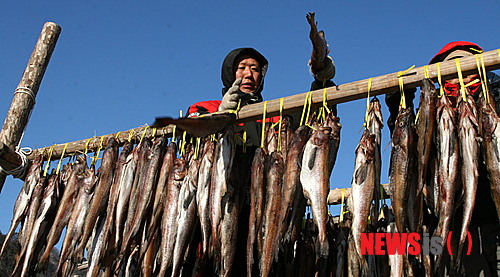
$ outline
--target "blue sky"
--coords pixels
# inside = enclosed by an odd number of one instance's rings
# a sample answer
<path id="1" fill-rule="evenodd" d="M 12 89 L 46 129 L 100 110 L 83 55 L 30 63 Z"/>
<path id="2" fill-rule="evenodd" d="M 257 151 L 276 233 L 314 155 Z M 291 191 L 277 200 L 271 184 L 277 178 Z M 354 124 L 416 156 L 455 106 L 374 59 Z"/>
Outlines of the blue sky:
<path id="1" fill-rule="evenodd" d="M 308 11 L 315 11 L 319 29 L 324 30 L 337 68 L 336 83 L 342 84 L 406 69 L 413 65 L 422 66 L 446 43 L 457 40 L 474 41 L 487 51 L 500 48 L 499 0 L 487 0 L 474 2 L 468 1 L 296 1 L 27 1 L 3 1 L 0 5 L 1 28 L 0 67 L 0 118 L 2 122 L 8 110 L 15 90 L 44 23 L 51 20 L 62 26 L 62 31 L 39 91 L 36 104 L 21 146 L 35 148 L 128 130 L 152 122 L 156 116 L 176 116 L 194 102 L 221 98 L 220 67 L 227 52 L 238 47 L 254 47 L 266 56 L 270 63 L 263 94 L 267 100 L 283 97 L 308 91 L 312 78 L 309 74 L 307 64 L 312 48 L 308 35 L 309 29 L 305 16 Z M 339 105 L 338 110 L 343 125 L 340 150 L 331 180 L 331 187 L 349 187 L 354 164 L 354 150 L 361 135 L 365 102 L 359 100 Z M 9 177 L 0 196 L 0 231 L 5 233 L 9 227 L 14 203 L 23 182 Z M 390 150 L 388 129 L 384 127 L 382 181 L 386 183 Z M 388 115 L 384 105 L 384 121 Z"/>

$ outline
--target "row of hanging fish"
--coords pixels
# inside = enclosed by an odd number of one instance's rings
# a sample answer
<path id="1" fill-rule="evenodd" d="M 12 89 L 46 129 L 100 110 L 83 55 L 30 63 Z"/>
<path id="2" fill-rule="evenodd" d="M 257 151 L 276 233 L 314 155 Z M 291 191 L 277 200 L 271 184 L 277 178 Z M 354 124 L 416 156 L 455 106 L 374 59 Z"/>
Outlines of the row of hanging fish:
<path id="1" fill-rule="evenodd" d="M 392 145 L 389 178 L 391 205 L 389 213 L 385 211 L 385 217 L 379 217 L 380 208 L 375 205 L 378 201 L 377 194 L 380 190 L 380 129 L 382 125 L 379 102 L 375 99 L 368 108 L 366 127 L 356 151 L 356 160 L 352 183 L 351 205 L 349 209 L 352 214 L 351 238 L 354 242 L 356 258 L 351 267 L 353 269 L 351 276 L 376 276 L 379 263 L 389 262 L 392 276 L 431 276 L 446 269 L 450 273 L 460 273 L 461 260 L 475 203 L 481 152 L 488 171 L 492 194 L 499 216 L 500 198 L 500 156 L 498 156 L 500 144 L 500 120 L 493 107 L 482 93 L 476 102 L 470 93 L 465 92 L 454 107 L 447 96 L 438 96 L 432 80 L 424 79 L 421 87 L 419 111 L 417 121 L 411 108 L 400 107 L 392 137 Z M 459 235 L 450 260 L 443 264 L 443 254 L 433 257 L 422 255 L 393 255 L 385 262 L 368 255 L 361 255 L 361 233 L 370 232 L 426 233 L 441 238 L 441 246 L 445 249 L 454 216 L 458 208 L 463 209 L 461 222 L 455 222 L 454 230 L 458 230 Z M 394 224 L 387 220 L 387 216 L 394 217 Z"/>
<path id="2" fill-rule="evenodd" d="M 166 138 L 144 139 L 134 147 L 127 141 L 119 152 L 118 142 L 109 137 L 97 174 L 93 166 L 89 167 L 85 155 L 77 156 L 75 161 L 64 166 L 62 172 L 45 175 L 42 171 L 43 160 L 40 156 L 33 161 L 15 205 L 12 223 L 1 252 L 21 222 L 20 237 L 21 249 L 12 276 L 27 276 L 46 270 L 50 251 L 61 239 L 62 245 L 56 276 L 70 276 L 75 267 L 86 259 L 88 263 L 88 276 L 107 275 L 142 276 L 176 276 L 188 274 L 214 274 L 222 276 L 245 274 L 249 276 L 277 274 L 276 264 L 286 252 L 296 256 L 295 245 L 302 233 L 302 225 L 307 199 L 310 203 L 317 232 L 315 251 L 319 259 L 326 259 L 331 251 L 327 237 L 326 225 L 328 220 L 327 197 L 329 190 L 329 178 L 334 165 L 340 138 L 340 125 L 338 117 L 325 113 L 323 123 L 314 120 L 294 131 L 288 118 L 284 118 L 280 127 L 265 125 L 263 147 L 257 149 L 254 156 L 236 155 L 232 120 L 222 117 L 226 127 L 216 138 L 209 136 L 187 144 L 183 142 L 179 156 L 177 144 L 172 141 L 168 144 Z M 189 126 L 198 121 L 179 119 L 179 126 Z M 246 254 L 238 253 L 238 249 L 246 249 Z"/>

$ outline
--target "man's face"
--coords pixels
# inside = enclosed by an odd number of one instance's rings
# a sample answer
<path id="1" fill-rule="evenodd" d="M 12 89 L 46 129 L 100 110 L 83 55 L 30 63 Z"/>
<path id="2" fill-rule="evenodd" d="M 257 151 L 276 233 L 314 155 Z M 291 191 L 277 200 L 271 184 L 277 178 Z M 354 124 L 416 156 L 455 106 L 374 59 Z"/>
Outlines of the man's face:
<path id="1" fill-rule="evenodd" d="M 253 58 L 246 56 L 248 57 L 242 57 L 237 65 L 235 76 L 236 79 L 241 78 L 243 79 L 240 85 L 240 91 L 247 93 L 252 93 L 256 91 L 258 87 L 261 82 L 261 69 L 260 65 L 257 60 Z"/>

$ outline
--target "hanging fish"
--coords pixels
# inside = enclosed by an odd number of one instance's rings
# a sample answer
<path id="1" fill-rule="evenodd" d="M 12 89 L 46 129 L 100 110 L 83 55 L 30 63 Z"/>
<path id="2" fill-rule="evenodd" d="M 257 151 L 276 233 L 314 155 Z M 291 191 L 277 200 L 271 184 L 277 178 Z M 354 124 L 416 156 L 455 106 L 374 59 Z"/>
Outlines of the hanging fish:
<path id="1" fill-rule="evenodd" d="M 62 272 L 64 263 L 66 262 L 73 253 L 75 248 L 80 240 L 83 233 L 83 229 L 87 213 L 90 207 L 89 204 L 90 203 L 94 192 L 94 188 L 97 182 L 97 177 L 94 172 L 94 168 L 87 168 L 85 161 L 84 163 L 85 169 L 81 187 L 79 189 L 78 195 L 75 201 L 74 206 L 67 225 L 66 232 L 62 246 L 59 261 L 56 272 L 56 276 L 67 275 Z"/>
<path id="2" fill-rule="evenodd" d="M 192 158 L 189 164 L 188 172 L 183 181 L 183 183 L 179 193 L 179 198 L 177 204 L 177 228 L 174 251 L 173 252 L 173 262 L 172 277 L 179 276 L 184 259 L 185 254 L 192 236 L 192 234 L 196 225 L 196 210 L 197 206 L 196 201 L 196 197 L 198 182 L 198 176 L 201 160 Z"/>
<path id="3" fill-rule="evenodd" d="M 260 228 L 262 220 L 263 212 L 265 189 L 265 163 L 267 155 L 265 148 L 258 148 L 255 152 L 251 167 L 250 205 L 249 222 L 249 227 L 247 243 L 247 276 L 251 277 L 253 268 L 256 244 L 257 239 L 260 233 Z"/>
<path id="4" fill-rule="evenodd" d="M 82 237 L 80 244 L 78 246 L 77 252 L 82 251 L 91 235 L 98 217 L 105 212 L 107 203 L 108 201 L 110 188 L 113 181 L 115 165 L 118 157 L 118 147 L 114 138 L 110 137 L 104 153 L 98 175 L 99 179 L 95 189 L 94 195 L 90 204 L 90 208 L 87 215 Z"/>
<path id="5" fill-rule="evenodd" d="M 304 196 L 310 201 L 313 214 L 313 219 L 318 229 L 318 246 L 317 253 L 318 257 L 328 257 L 328 242 L 326 236 L 327 206 L 327 198 L 329 190 L 329 161 L 330 145 L 329 136 L 331 128 L 322 126 L 313 133 L 304 148 L 300 176 L 300 181 L 302 185 Z"/>
<path id="6" fill-rule="evenodd" d="M 146 171 L 144 175 L 144 179 L 138 183 L 137 192 L 135 213 L 131 217 L 127 217 L 127 227 L 124 234 L 125 238 L 121 253 L 123 253 L 124 247 L 135 237 L 143 223 L 146 213 L 151 203 L 154 190 L 157 178 L 157 173 L 160 166 L 160 162 L 163 156 L 164 145 L 166 141 L 166 137 L 161 137 L 154 140 L 151 149 L 146 161 L 147 165 Z M 144 253 L 140 253 L 141 257 Z"/>
<path id="7" fill-rule="evenodd" d="M 309 126 L 303 125 L 298 128 L 293 134 L 289 146 L 286 160 L 288 161 L 285 165 L 285 170 L 283 178 L 282 197 L 282 201 L 281 210 L 279 214 L 281 218 L 280 221 L 280 226 L 279 237 L 284 237 L 290 222 L 293 209 L 293 204 L 298 190 L 301 190 L 300 177 L 300 171 L 303 150 L 305 145 L 309 139 L 311 134 L 311 130 Z"/>
<path id="8" fill-rule="evenodd" d="M 82 155 L 77 157 L 76 162 L 71 167 L 68 173 L 68 180 L 63 182 L 65 185 L 64 193 L 58 207 L 56 216 L 47 238 L 47 245 L 44 252 L 41 257 L 40 260 L 42 264 L 48 261 L 52 248 L 56 245 L 60 238 L 62 231 L 66 227 L 73 209 L 75 200 L 78 194 L 79 188 L 82 184 L 84 175 L 83 175 L 86 165 L 85 161 L 86 157 Z"/>
<path id="9" fill-rule="evenodd" d="M 375 148 L 375 135 L 371 133 L 366 128 L 355 151 L 355 165 L 352 180 L 352 188 L 350 197 L 352 200 L 350 207 L 352 214 L 351 236 L 349 246 L 349 269 L 353 264 L 357 264 L 356 268 L 359 270 L 366 270 L 366 262 L 361 254 L 361 233 L 365 233 L 373 197 L 373 193 L 375 186 L 375 166 L 374 162 Z M 358 268 L 359 264 L 364 265 L 361 269 Z"/>
<path id="10" fill-rule="evenodd" d="M 49 227 L 53 222 L 57 206 L 58 199 L 57 198 L 57 192 L 60 180 L 59 176 L 54 174 L 49 177 L 47 185 L 43 191 L 43 197 L 37 212 L 37 217 L 33 225 L 29 238 L 27 237 L 27 242 L 25 242 L 26 248 L 24 255 L 24 260 L 22 265 L 21 276 L 33 275 L 30 272 L 33 265 L 32 260 L 37 253 L 39 253 L 41 246 L 46 243 L 45 239 L 49 231 Z M 13 271 L 12 275 L 16 277 L 16 271 L 17 273 L 19 268 Z"/>
<path id="11" fill-rule="evenodd" d="M 409 108 L 404 109 L 400 108 L 398 115 L 395 122 L 395 128 L 392 137 L 392 145 L 390 165 L 390 172 L 389 181 L 391 192 L 391 200 L 398 232 L 403 233 L 406 231 L 407 222 L 406 218 L 409 213 L 413 213 L 413 210 L 409 210 L 408 200 L 411 187 L 417 185 L 413 176 L 415 171 L 416 151 L 416 142 L 417 140 L 414 128 L 414 117 L 413 110 Z"/>
<path id="12" fill-rule="evenodd" d="M 437 141 L 439 162 L 439 176 L 440 206 L 440 210 L 438 226 L 433 235 L 441 237 L 443 248 L 450 229 L 450 224 L 454 213 L 455 205 L 455 196 L 457 189 L 459 169 L 458 165 L 459 157 L 459 148 L 457 136 L 457 128 L 455 124 L 455 112 L 450 101 L 446 96 L 442 96 L 438 101 L 437 118 Z M 436 257 L 435 269 L 439 270 L 440 263 L 442 255 Z"/>
<path id="13" fill-rule="evenodd" d="M 481 132 L 483 139 L 482 147 L 484 159 L 488 171 L 493 199 L 495 203 L 498 217 L 500 214 L 500 119 L 491 104 L 486 103 L 484 97 L 480 96 L 478 101 L 480 125 Z"/>
<path id="14" fill-rule="evenodd" d="M 475 102 L 469 93 L 465 101 L 461 97 L 458 103 L 458 138 L 461 163 L 462 192 L 464 201 L 463 204 L 463 217 L 458 250 L 457 265 L 459 265 L 462 251 L 466 238 L 474 207 L 478 182 L 479 158 L 480 145 L 479 142 L 479 127 Z"/>
<path id="15" fill-rule="evenodd" d="M 162 239 L 160 248 L 161 252 L 160 271 L 159 276 L 166 276 L 166 273 L 169 267 L 172 263 L 172 259 L 174 250 L 177 227 L 178 202 L 180 190 L 184 179 L 187 174 L 187 162 L 184 157 L 176 159 L 168 179 L 167 186 L 167 194 L 161 226 Z"/>
<path id="16" fill-rule="evenodd" d="M 436 90 L 433 81 L 427 78 L 422 80 L 418 113 L 418 117 L 416 125 L 416 130 L 418 139 L 417 146 L 417 154 L 418 163 L 417 177 L 418 181 L 417 190 L 417 200 L 420 206 L 424 193 L 428 207 L 429 205 L 433 211 L 434 209 L 434 202 L 431 198 L 431 192 L 433 189 L 430 184 L 427 183 L 431 175 L 431 157 L 434 150 L 433 146 L 433 142 L 435 138 L 436 116 L 437 98 Z M 423 211 L 423 206 L 417 209 L 420 213 L 417 218 L 416 227 L 421 226 Z"/>
<path id="17" fill-rule="evenodd" d="M 216 147 L 215 162 L 212 169 L 212 175 L 210 187 L 210 211 L 212 231 L 211 232 L 211 249 L 209 252 L 213 255 L 220 251 L 220 239 L 219 228 L 222 216 L 222 199 L 227 192 L 230 185 L 228 182 L 232 168 L 234 156 L 234 135 L 233 128 L 229 128 L 222 134 L 221 134 Z M 217 265 L 220 261 L 215 260 Z"/>
<path id="18" fill-rule="evenodd" d="M 215 141 L 210 139 L 206 139 L 204 144 L 202 157 L 201 159 L 200 170 L 198 178 L 198 186 L 196 198 L 197 198 L 197 205 L 198 215 L 200 220 L 202 236 L 202 253 L 205 255 L 208 251 L 209 242 L 211 225 L 210 224 L 210 188 L 212 168 L 214 163 L 215 157 L 215 149 L 216 145 Z"/>
<path id="19" fill-rule="evenodd" d="M 117 198 L 117 202 L 115 210 L 115 219 L 114 225 L 115 229 L 114 236 L 114 244 L 117 249 L 121 249 L 121 242 L 123 239 L 123 235 L 125 223 L 127 215 L 128 204 L 130 199 L 130 195 L 132 191 L 135 177 L 135 173 L 140 159 L 146 155 L 148 148 L 147 140 L 143 140 L 128 154 L 123 168 L 120 175 L 119 180 Z"/>
<path id="20" fill-rule="evenodd" d="M 266 187 L 265 198 L 264 215 L 262 223 L 262 231 L 263 245 L 260 263 L 260 276 L 268 276 L 272 266 L 273 261 L 277 259 L 279 240 L 279 216 L 281 209 L 281 198 L 284 167 L 283 157 L 280 152 L 272 152 L 268 157 L 266 167 Z"/>
<path id="21" fill-rule="evenodd" d="M 150 243 L 155 233 L 159 228 L 161 224 L 161 218 L 164 211 L 164 206 L 166 201 L 167 193 L 167 184 L 170 173 L 173 167 L 176 156 L 177 146 L 175 142 L 171 141 L 169 145 L 163 158 L 161 169 L 160 169 L 158 178 L 158 182 L 156 186 L 156 190 L 154 196 L 154 202 L 153 202 L 151 219 L 147 225 L 146 235 L 144 239 L 145 243 Z"/>
<path id="22" fill-rule="evenodd" d="M 13 217 L 11 221 L 11 225 L 5 237 L 4 242 L 0 251 L 0 258 L 5 250 L 13 235 L 15 230 L 20 222 L 23 221 L 28 211 L 32 194 L 36 185 L 40 182 L 42 167 L 43 160 L 43 156 L 40 155 L 34 159 L 32 163 L 27 172 L 25 181 L 17 198 L 14 206 L 13 213 Z"/>

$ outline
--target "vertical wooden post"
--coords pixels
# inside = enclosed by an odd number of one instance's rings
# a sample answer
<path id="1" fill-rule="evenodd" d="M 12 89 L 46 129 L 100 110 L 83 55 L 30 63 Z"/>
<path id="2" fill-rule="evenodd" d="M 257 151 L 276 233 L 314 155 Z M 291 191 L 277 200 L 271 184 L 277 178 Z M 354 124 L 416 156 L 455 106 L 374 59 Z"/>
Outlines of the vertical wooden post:
<path id="1" fill-rule="evenodd" d="M 21 79 L 15 91 L 12 103 L 5 119 L 0 135 L 0 141 L 8 147 L 14 149 L 18 146 L 26 126 L 35 103 L 35 99 L 44 74 L 49 62 L 62 28 L 53 22 L 46 22 L 43 27 L 40 35 Z M 1 193 L 6 176 L 2 174 L 0 177 L 0 191 Z M 20 164 L 21 159 L 17 160 Z"/>

